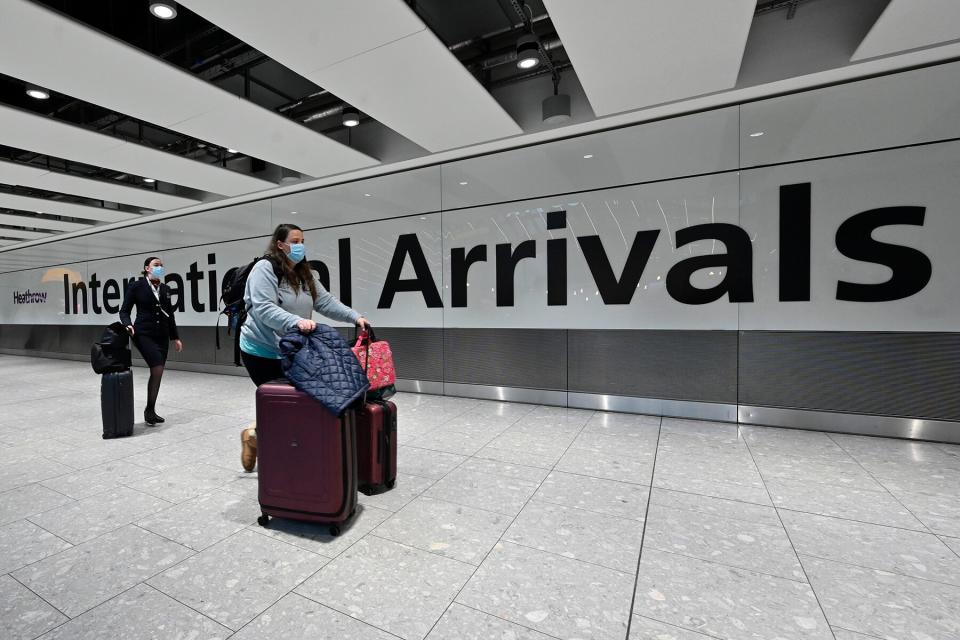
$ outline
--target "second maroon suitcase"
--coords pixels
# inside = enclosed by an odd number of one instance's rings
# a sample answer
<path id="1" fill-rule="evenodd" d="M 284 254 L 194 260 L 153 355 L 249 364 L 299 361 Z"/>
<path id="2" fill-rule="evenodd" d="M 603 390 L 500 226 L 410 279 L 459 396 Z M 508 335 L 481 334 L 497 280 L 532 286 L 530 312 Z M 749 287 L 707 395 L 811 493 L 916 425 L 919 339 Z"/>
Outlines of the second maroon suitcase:
<path id="1" fill-rule="evenodd" d="M 382 492 L 391 489 L 395 484 L 397 469 L 397 407 L 392 401 L 368 402 L 357 413 L 357 454 L 359 490 L 368 495 Z"/>
<path id="2" fill-rule="evenodd" d="M 259 499 L 262 515 L 257 522 L 262 526 L 268 526 L 270 516 L 330 524 L 330 534 L 340 534 L 340 526 L 353 515 L 357 502 L 356 429 L 354 411 L 348 410 L 339 419 L 308 395 L 297 390 L 289 384 L 279 381 L 261 385 L 256 391 L 257 444 Z"/>

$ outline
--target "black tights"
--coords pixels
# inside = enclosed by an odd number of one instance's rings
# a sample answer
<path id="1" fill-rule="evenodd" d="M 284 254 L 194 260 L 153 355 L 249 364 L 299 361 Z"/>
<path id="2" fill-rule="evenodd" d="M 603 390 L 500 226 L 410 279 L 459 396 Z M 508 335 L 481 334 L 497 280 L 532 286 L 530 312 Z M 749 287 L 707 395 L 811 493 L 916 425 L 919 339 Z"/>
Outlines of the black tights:
<path id="1" fill-rule="evenodd" d="M 158 394 L 164 369 L 162 365 L 150 367 L 150 374 L 147 387 L 148 393 L 148 397 L 146 409 L 149 412 L 155 412 L 155 407 Z"/>

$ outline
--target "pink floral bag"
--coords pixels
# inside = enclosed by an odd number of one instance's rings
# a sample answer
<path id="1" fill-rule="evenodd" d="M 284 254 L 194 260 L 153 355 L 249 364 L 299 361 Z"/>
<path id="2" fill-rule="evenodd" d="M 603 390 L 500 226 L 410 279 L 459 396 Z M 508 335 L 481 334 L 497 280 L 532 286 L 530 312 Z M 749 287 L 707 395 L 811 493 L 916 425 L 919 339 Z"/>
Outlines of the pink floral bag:
<path id="1" fill-rule="evenodd" d="M 391 349 L 389 343 L 385 341 L 377 340 L 372 328 L 360 332 L 352 349 L 366 373 L 370 384 L 370 392 L 393 386 L 396 380 L 396 374 Z"/>

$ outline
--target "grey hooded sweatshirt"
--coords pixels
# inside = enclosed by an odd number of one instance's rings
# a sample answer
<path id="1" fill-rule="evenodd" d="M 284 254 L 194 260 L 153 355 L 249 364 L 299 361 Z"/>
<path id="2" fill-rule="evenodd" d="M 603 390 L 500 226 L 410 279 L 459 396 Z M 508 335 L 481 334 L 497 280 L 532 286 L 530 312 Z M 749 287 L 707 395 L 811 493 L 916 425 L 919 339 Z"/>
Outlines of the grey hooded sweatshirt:
<path id="1" fill-rule="evenodd" d="M 248 316 L 241 330 L 241 350 L 255 356 L 278 359 L 280 355 L 279 346 L 280 336 L 295 329 L 299 320 L 311 317 L 313 311 L 334 320 L 354 324 L 361 314 L 345 305 L 323 287 L 316 272 L 312 271 L 317 293 L 316 302 L 312 299 L 308 288 L 295 292 L 286 281 L 279 285 L 270 260 L 260 260 L 255 264 L 248 277 L 244 295 Z"/>

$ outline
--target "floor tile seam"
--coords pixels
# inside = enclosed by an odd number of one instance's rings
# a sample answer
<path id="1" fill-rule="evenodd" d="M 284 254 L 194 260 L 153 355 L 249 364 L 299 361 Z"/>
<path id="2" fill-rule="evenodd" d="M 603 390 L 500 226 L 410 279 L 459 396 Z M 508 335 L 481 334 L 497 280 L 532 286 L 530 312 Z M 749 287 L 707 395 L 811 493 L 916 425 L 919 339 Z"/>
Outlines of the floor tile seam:
<path id="1" fill-rule="evenodd" d="M 473 473 L 496 478 L 505 478 L 526 483 L 533 483 L 536 481 L 495 473 L 496 472 L 483 471 L 471 469 L 464 469 L 465 472 Z M 475 458 L 475 456 L 468 456 L 466 460 L 459 465 L 458 465 L 457 469 L 468 460 Z M 437 481 L 437 483 L 441 480 L 446 478 L 451 473 L 447 473 L 444 477 Z M 496 462 L 500 462 L 503 464 L 513 464 L 511 463 L 502 463 L 502 461 L 493 460 Z M 491 460 L 493 459 L 478 458 L 482 460 Z M 527 466 L 525 465 L 514 465 L 517 466 Z M 539 467 L 533 467 L 539 469 Z M 548 470 L 544 468 L 543 470 Z"/>
<path id="2" fill-rule="evenodd" d="M 260 536 L 289 545 L 300 551 L 304 551 L 320 557 L 328 562 L 323 566 L 336 559 L 337 556 L 332 556 L 300 546 L 292 542 L 287 541 L 272 535 L 260 525 L 253 523 L 244 527 L 240 530 L 228 536 L 231 537 L 243 531 L 248 531 Z M 224 541 L 228 538 L 225 538 L 203 549 L 205 551 Z M 306 539 L 316 542 L 316 538 L 308 537 Z"/>
<path id="3" fill-rule="evenodd" d="M 635 518 L 631 518 L 602 511 L 595 510 L 573 505 L 564 504 L 535 494 L 533 498 L 540 502 L 580 512 L 609 517 L 633 523 L 641 523 L 645 520 L 642 516 Z M 645 485 L 628 485 L 632 487 L 645 487 L 649 492 L 649 487 Z"/>
<path id="4" fill-rule="evenodd" d="M 386 634 L 399 640 L 405 640 L 404 638 L 364 620 L 339 609 L 331 604 L 322 602 L 306 594 L 292 590 L 283 596 L 293 595 L 302 598 L 320 606 L 340 614 L 371 628 Z M 244 625 L 245 627 L 254 621 L 256 617 Z M 236 633 L 240 633 L 241 627 Z M 276 602 L 270 606 L 275 606 Z"/>
<path id="5" fill-rule="evenodd" d="M 72 547 L 77 546 L 77 543 L 73 543 L 43 526 L 31 520 L 30 521 L 28 517 L 21 520 L 27 522 L 33 525 L 45 532 L 64 542 L 68 544 Z M 64 549 L 61 551 L 65 551 L 68 549 Z M 3 525 L 4 527 L 9 525 Z"/>
<path id="6" fill-rule="evenodd" d="M 805 567 L 801 561 L 799 551 L 791 536 L 789 531 L 785 525 L 778 509 L 775 509 L 782 528 L 793 551 L 810 590 L 814 597 L 823 618 L 827 624 L 830 631 L 831 635 L 835 636 L 830 625 L 830 619 L 825 609 Z M 746 446 L 761 478 L 761 480 L 764 484 L 764 489 L 769 499 L 773 502 L 770 492 L 766 485 L 766 481 L 762 472 L 757 464 L 748 443 Z"/>
<path id="7" fill-rule="evenodd" d="M 557 463 L 555 462 L 550 467 L 544 466 L 535 466 L 528 464 L 521 464 L 506 462 L 496 458 L 492 458 L 484 457 L 480 455 L 483 451 L 488 449 L 500 452 L 513 452 L 516 450 L 505 448 L 484 446 L 476 452 L 468 456 L 470 458 L 474 458 L 484 460 L 490 460 L 504 464 L 514 464 L 517 466 L 527 467 L 542 470 L 549 470 Z"/>
<path id="8" fill-rule="evenodd" d="M 646 539 L 646 531 L 649 520 L 649 512 L 652 500 L 657 458 L 659 451 L 660 438 L 663 432 L 663 418 L 661 417 L 657 433 L 657 438 L 654 450 L 654 456 L 651 467 L 647 497 L 641 534 L 640 547 L 637 554 L 636 570 L 634 574 L 634 583 L 631 595 L 627 618 L 627 628 L 625 638 L 630 639 L 632 623 L 636 602 L 636 595 L 640 572 L 643 554 L 644 543 Z"/>
<path id="9" fill-rule="evenodd" d="M 372 533 L 381 526 L 386 523 L 389 519 L 398 514 L 412 504 L 416 499 L 423 498 L 459 507 L 471 509 L 492 515 L 496 515 L 506 517 L 511 517 L 511 514 L 507 514 L 490 509 L 456 502 L 448 498 L 444 498 L 428 495 L 424 492 L 412 500 L 397 511 L 392 513 L 390 517 L 380 523 L 368 533 Z"/>
<path id="10" fill-rule="evenodd" d="M 198 610 L 186 603 L 181 601 L 173 596 L 162 591 L 156 587 L 147 583 L 145 580 L 130 588 L 131 589 L 141 585 L 146 588 L 156 592 L 161 595 L 168 598 L 189 609 L 206 620 L 207 620 L 226 630 L 230 631 L 230 635 L 232 635 L 236 632 L 226 625 L 218 621 Z M 105 602 L 100 604 L 107 604 Z"/>
<path id="11" fill-rule="evenodd" d="M 556 469 L 556 466 L 569 449 L 569 445 L 564 452 L 542 480 L 537 485 L 524 502 L 520 509 L 513 515 L 511 521 L 507 525 L 497 540 L 483 556 L 471 575 L 467 579 L 454 596 L 441 615 L 430 628 L 425 637 L 429 636 L 436 627 L 436 625 L 450 607 L 452 603 L 457 601 L 462 592 L 471 581 L 493 551 L 503 540 L 504 534 L 513 526 L 520 514 L 532 498 L 539 491 L 547 477 Z M 586 424 L 586 422 L 578 430 L 577 435 L 581 433 Z M 536 411 L 538 407 L 534 407 L 532 411 Z"/>
<path id="12" fill-rule="evenodd" d="M 572 557 L 547 549 L 543 549 L 509 539 L 504 538 L 497 543 L 508 544 L 545 554 L 561 559 L 587 565 L 619 574 L 626 578 L 633 577 L 632 569 L 615 568 L 595 561 L 587 560 L 577 557 Z M 504 535 L 507 535 L 505 530 Z"/>
<path id="13" fill-rule="evenodd" d="M 519 622 L 502 617 L 493 613 L 488 612 L 475 606 L 454 600 L 451 604 L 457 604 L 457 605 L 480 613 L 484 615 L 492 617 L 512 625 L 515 625 L 532 632 L 556 640 L 564 640 L 561 637 L 553 635 Z"/>
<path id="14" fill-rule="evenodd" d="M 22 587 L 49 606 L 54 610 L 66 618 L 63 622 L 55 627 L 54 628 L 61 626 L 72 619 L 70 616 L 50 602 L 40 594 L 21 580 L 11 572 L 4 574 L 11 578 Z M 53 629 L 50 629 L 43 633 L 47 633 Z"/>
<path id="15" fill-rule="evenodd" d="M 909 574 L 897 569 L 875 567 L 862 564 L 825 557 L 814 553 L 806 552 L 798 552 L 798 557 L 805 557 L 850 567 L 854 567 L 870 571 L 875 571 L 910 579 L 918 580 L 926 583 L 949 587 L 960 591 L 960 580 L 956 583 L 951 583 L 940 580 Z"/>
<path id="16" fill-rule="evenodd" d="M 704 562 L 715 566 L 747 572 L 755 575 L 768 577 L 810 587 L 812 590 L 812 585 L 807 581 L 792 577 L 788 577 L 754 568 L 732 563 L 690 554 L 663 547 L 655 546 L 650 547 L 655 551 L 689 559 Z M 802 568 L 798 558 L 797 565 Z"/>
<path id="17" fill-rule="evenodd" d="M 845 631 L 849 633 L 854 633 L 868 638 L 872 638 L 876 640 L 884 640 L 882 637 L 873 635 L 873 634 L 862 631 L 858 631 L 850 629 L 836 625 L 831 625 L 831 630 L 836 630 Z"/>
<path id="18" fill-rule="evenodd" d="M 899 504 L 919 522 L 927 531 L 932 533 L 927 525 L 905 504 L 880 480 L 871 472 L 858 460 L 854 458 L 855 461 L 860 468 L 879 485 L 883 488 L 886 493 L 895 501 Z M 832 435 L 828 433 L 827 437 L 839 447 L 846 452 L 846 450 L 841 443 L 837 442 Z"/>
<path id="19" fill-rule="evenodd" d="M 637 487 L 646 487 L 650 488 L 652 485 L 647 482 L 636 482 L 620 479 L 615 479 L 608 477 L 590 475 L 586 473 L 559 468 L 555 465 L 550 471 L 550 473 L 560 473 L 598 480 L 604 480 L 614 482 L 619 482 Z M 556 464 L 559 465 L 563 458 Z"/>
<path id="20" fill-rule="evenodd" d="M 938 539 L 952 552 L 960 559 L 960 544 L 956 548 L 949 546 L 943 538 L 957 539 L 950 536 L 946 536 L 937 534 Z M 960 539 L 957 540 L 960 541 Z"/>
<path id="21" fill-rule="evenodd" d="M 936 537 L 936 533 L 930 530 L 921 522 L 919 523 L 925 528 L 921 529 L 912 529 L 905 527 L 861 520 L 853 518 L 845 518 L 840 516 L 818 513 L 795 508 L 781 507 L 774 507 L 779 511 L 784 511 L 793 513 L 797 513 L 847 522 L 853 522 L 870 526 L 880 527 L 924 535 Z"/>
<path id="22" fill-rule="evenodd" d="M 702 631 L 694 629 L 659 619 L 648 615 L 638 614 L 634 613 L 631 617 L 636 616 L 636 617 L 654 621 L 667 626 L 684 631 L 688 631 L 714 640 L 729 640 L 726 638 L 706 633 Z"/>
<path id="23" fill-rule="evenodd" d="M 399 545 L 410 550 L 421 553 L 425 553 L 435 557 L 453 561 L 475 570 L 479 567 L 479 564 L 475 564 L 449 556 L 415 546 L 406 542 L 402 542 L 385 536 L 382 533 L 378 535 L 374 529 L 365 534 L 364 538 L 371 537 L 379 540 L 388 542 Z"/>
<path id="24" fill-rule="evenodd" d="M 686 513 L 695 513 L 700 515 L 713 517 L 723 521 L 748 524 L 755 526 L 778 530 L 782 529 L 781 525 L 770 522 L 764 522 L 746 518 L 723 515 L 697 509 L 658 504 L 653 504 L 653 508 L 669 509 L 673 511 L 678 511 Z"/>

